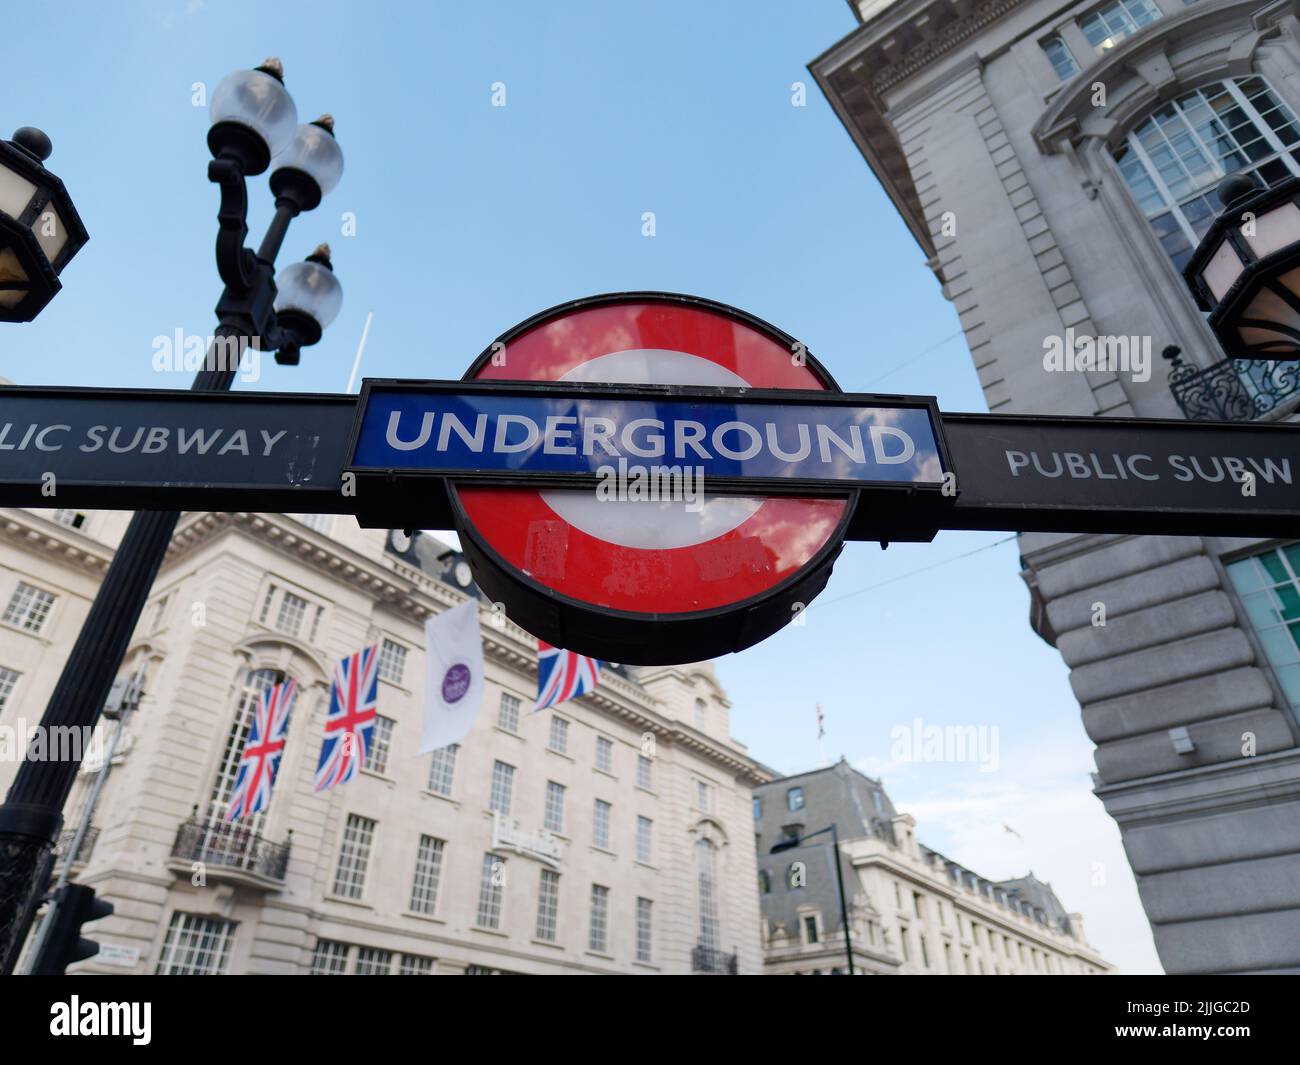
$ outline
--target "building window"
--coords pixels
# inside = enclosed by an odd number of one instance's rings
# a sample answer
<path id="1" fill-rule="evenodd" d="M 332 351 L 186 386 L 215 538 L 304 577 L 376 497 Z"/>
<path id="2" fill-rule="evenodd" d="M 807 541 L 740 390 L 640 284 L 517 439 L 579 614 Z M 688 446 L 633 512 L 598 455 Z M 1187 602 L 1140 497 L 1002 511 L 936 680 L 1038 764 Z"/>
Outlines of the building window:
<path id="1" fill-rule="evenodd" d="M 457 753 L 459 748 L 458 743 L 432 751 L 427 787 L 429 791 L 445 796 L 450 796 L 453 784 Z"/>
<path id="2" fill-rule="evenodd" d="M 349 949 L 349 945 L 341 942 L 326 940 L 318 940 L 315 947 L 309 969 L 309 975 L 340 975 L 346 973 Z"/>
<path id="3" fill-rule="evenodd" d="M 75 529 L 82 529 L 86 521 L 86 514 L 77 510 L 67 509 L 54 509 L 50 516 L 51 520 L 64 527 Z"/>
<path id="4" fill-rule="evenodd" d="M 396 685 L 401 685 L 403 680 L 408 648 L 388 638 L 383 638 L 380 644 L 377 674 L 380 678 Z"/>
<path id="5" fill-rule="evenodd" d="M 557 924 L 560 874 L 553 870 L 543 868 L 540 873 L 536 930 L 536 938 L 545 942 L 555 942 L 557 935 Z"/>
<path id="6" fill-rule="evenodd" d="M 502 888 L 504 881 L 504 872 L 505 860 L 487 852 L 483 860 L 476 920 L 479 927 L 497 930 L 500 926 L 502 907 Z"/>
<path id="7" fill-rule="evenodd" d="M 721 938 L 717 896 L 717 860 L 716 849 L 709 839 L 700 839 L 696 844 L 697 893 L 699 916 L 699 945 L 706 950 L 719 950 Z"/>
<path id="8" fill-rule="evenodd" d="M 432 975 L 434 970 L 434 959 L 430 957 L 402 954 L 399 967 L 399 975 Z"/>
<path id="9" fill-rule="evenodd" d="M 758 879 L 759 891 L 761 895 L 766 895 L 771 893 L 771 877 L 767 870 L 760 869 L 758 872 Z"/>
<path id="10" fill-rule="evenodd" d="M 562 754 L 567 753 L 567 745 L 569 722 L 565 719 L 553 715 L 550 722 L 548 742 L 548 747 L 555 752 Z"/>
<path id="11" fill-rule="evenodd" d="M 0 667 L 0 713 L 6 708 L 21 674 L 11 669 Z"/>
<path id="12" fill-rule="evenodd" d="M 1060 81 L 1064 82 L 1069 80 L 1080 72 L 1080 68 L 1069 48 L 1060 37 L 1052 37 L 1042 42 L 1042 47 Z"/>
<path id="13" fill-rule="evenodd" d="M 335 895 L 358 900 L 363 896 L 367 869 L 376 825 L 376 821 L 353 814 L 348 816 L 344 831 L 333 890 Z"/>
<path id="14" fill-rule="evenodd" d="M 45 625 L 56 597 L 51 593 L 23 582 L 19 582 L 6 607 L 2 619 L 6 623 L 33 633 L 39 633 Z"/>
<path id="15" fill-rule="evenodd" d="M 644 816 L 637 816 L 636 857 L 638 861 L 648 864 L 652 861 L 652 838 L 653 820 Z"/>
<path id="16" fill-rule="evenodd" d="M 752 800 L 752 807 L 753 819 L 756 821 L 760 820 L 762 816 L 762 801 L 761 797 L 755 796 Z"/>
<path id="17" fill-rule="evenodd" d="M 166 593 L 158 598 L 153 605 L 152 617 L 148 627 L 148 632 L 155 633 L 162 629 L 167 609 L 171 599 L 171 593 Z"/>
<path id="18" fill-rule="evenodd" d="M 1180 271 L 1220 210 L 1214 187 L 1230 172 L 1251 172 L 1262 185 L 1273 186 L 1300 172 L 1300 129 L 1293 114 L 1260 77 L 1251 76 L 1206 86 L 1159 107 L 1116 148 L 1115 159 L 1131 193 L 1167 254 Z"/>
<path id="19" fill-rule="evenodd" d="M 363 759 L 363 768 L 371 772 L 381 775 L 385 773 L 390 752 L 393 728 L 395 723 L 393 719 L 380 715 L 376 715 L 370 743 Z"/>
<path id="20" fill-rule="evenodd" d="M 1113 0 L 1095 11 L 1079 20 L 1079 27 L 1100 56 L 1143 27 L 1161 18 L 1161 13 L 1152 0 Z"/>
<path id="21" fill-rule="evenodd" d="M 806 944 L 811 945 L 817 944 L 819 941 L 817 917 L 814 915 L 805 915 L 803 918 L 804 939 Z"/>
<path id="22" fill-rule="evenodd" d="M 438 893 L 445 842 L 429 835 L 421 835 L 417 852 L 417 857 L 410 904 L 410 909 L 414 912 L 424 914 L 432 914 L 436 912 Z"/>
<path id="23" fill-rule="evenodd" d="M 927 945 L 924 934 L 923 933 L 918 936 L 922 955 L 923 965 L 926 969 L 930 967 L 930 962 Z"/>
<path id="24" fill-rule="evenodd" d="M 799 787 L 795 787 L 787 790 L 787 803 L 789 811 L 798 811 L 803 809 L 805 804 L 803 788 Z"/>
<path id="25" fill-rule="evenodd" d="M 310 602 L 304 597 L 291 592 L 275 584 L 271 584 L 267 587 L 257 619 L 260 624 L 271 625 L 269 620 L 274 610 L 275 618 L 274 629 L 288 635 L 314 641 L 317 636 L 325 607 Z"/>
<path id="26" fill-rule="evenodd" d="M 545 797 L 543 825 L 546 830 L 557 833 L 563 833 L 564 814 L 565 786 L 553 781 L 547 781 Z"/>
<path id="27" fill-rule="evenodd" d="M 354 973 L 358 975 L 391 975 L 392 963 L 392 952 L 376 948 L 360 947 L 358 953 Z"/>
<path id="28" fill-rule="evenodd" d="M 498 711 L 497 725 L 508 732 L 514 733 L 518 731 L 520 717 L 521 699 L 509 693 L 502 693 Z"/>
<path id="29" fill-rule="evenodd" d="M 696 780 L 696 803 L 697 807 L 701 812 L 710 813 L 714 811 L 714 799 L 712 787 L 707 782 Z"/>
<path id="30" fill-rule="evenodd" d="M 304 619 L 309 605 L 307 600 L 293 593 L 286 591 L 281 600 L 275 626 L 277 630 L 287 634 L 297 636 L 301 631 Z"/>
<path id="31" fill-rule="evenodd" d="M 260 696 L 263 691 L 278 685 L 286 679 L 286 674 L 275 670 L 263 669 L 250 672 L 240 693 L 231 728 L 227 735 L 210 796 L 206 818 L 211 838 L 205 841 L 207 847 L 228 855 L 234 849 L 246 850 L 251 859 L 252 838 L 263 829 L 267 812 L 265 808 L 243 819 L 238 823 L 244 831 L 239 835 L 220 830 L 227 824 L 228 806 Z"/>
<path id="32" fill-rule="evenodd" d="M 918 893 L 913 893 L 914 910 L 915 916 L 919 919 L 923 919 L 922 900 L 922 896 Z"/>
<path id="33" fill-rule="evenodd" d="M 703 699 L 696 699 L 694 704 L 695 716 L 695 727 L 700 730 L 704 730 L 706 723 L 706 705 Z"/>
<path id="34" fill-rule="evenodd" d="M 597 798 L 594 803 L 593 822 L 593 845 L 599 848 L 609 850 L 610 844 L 611 803 Z"/>
<path id="35" fill-rule="evenodd" d="M 328 535 L 334 520 L 335 515 L 325 514 L 299 514 L 295 516 L 298 521 L 315 531 L 324 535 Z"/>
<path id="36" fill-rule="evenodd" d="M 653 762 L 649 757 L 639 754 L 637 764 L 637 786 L 648 791 L 653 789 Z"/>
<path id="37" fill-rule="evenodd" d="M 592 884 L 589 935 L 589 951 L 604 953 L 608 951 L 608 934 L 609 888 L 598 884 Z"/>
<path id="38" fill-rule="evenodd" d="M 652 959 L 652 900 L 638 897 L 636 901 L 636 961 L 648 964 Z"/>
<path id="39" fill-rule="evenodd" d="M 494 761 L 490 791 L 490 810 L 505 815 L 509 815 L 511 809 L 514 773 L 514 767 L 500 761 Z"/>
<path id="40" fill-rule="evenodd" d="M 1265 654 L 1294 713 L 1300 716 L 1300 543 L 1272 549 L 1229 564 L 1227 570 Z"/>
<path id="41" fill-rule="evenodd" d="M 613 742 L 609 738 L 597 736 L 596 740 L 595 753 L 595 768 L 607 773 L 612 773 Z"/>
<path id="42" fill-rule="evenodd" d="M 235 926 L 234 922 L 177 911 L 173 914 L 165 937 L 156 971 L 156 975 L 218 975 L 224 973 L 228 962 L 230 946 Z"/>

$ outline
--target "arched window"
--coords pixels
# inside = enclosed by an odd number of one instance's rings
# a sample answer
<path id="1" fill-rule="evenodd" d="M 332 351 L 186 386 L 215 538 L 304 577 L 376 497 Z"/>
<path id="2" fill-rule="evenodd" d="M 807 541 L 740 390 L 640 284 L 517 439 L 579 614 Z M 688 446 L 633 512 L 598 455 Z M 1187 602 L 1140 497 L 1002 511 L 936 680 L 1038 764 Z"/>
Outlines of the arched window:
<path id="1" fill-rule="evenodd" d="M 1129 189 L 1168 255 L 1180 271 L 1221 208 L 1214 194 L 1216 184 L 1229 173 L 1248 170 L 1263 184 L 1273 185 L 1300 173 L 1300 129 L 1295 116 L 1260 76 L 1249 76 L 1206 86 L 1161 106 L 1130 132 L 1114 154 Z"/>
<path id="2" fill-rule="evenodd" d="M 716 849 L 709 839 L 700 839 L 696 845 L 696 850 L 700 935 L 699 946 L 709 951 L 718 951 L 721 938 L 717 894 L 717 862 Z"/>
<path id="3" fill-rule="evenodd" d="M 237 864 L 240 855 L 252 856 L 254 837 L 262 831 L 266 817 L 265 809 L 233 823 L 227 821 L 229 805 L 243 752 L 260 694 L 265 690 L 281 683 L 286 679 L 286 674 L 280 670 L 261 669 L 249 673 L 240 691 L 231 728 L 226 737 L 205 814 L 206 825 L 204 846 L 206 850 L 220 852 L 226 864 Z"/>

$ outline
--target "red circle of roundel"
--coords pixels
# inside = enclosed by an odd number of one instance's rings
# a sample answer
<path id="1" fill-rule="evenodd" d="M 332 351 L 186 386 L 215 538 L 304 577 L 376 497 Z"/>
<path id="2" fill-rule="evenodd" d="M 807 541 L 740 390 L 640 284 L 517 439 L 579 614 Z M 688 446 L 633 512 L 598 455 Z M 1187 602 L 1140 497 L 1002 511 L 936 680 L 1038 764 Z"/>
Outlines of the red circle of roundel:
<path id="1" fill-rule="evenodd" d="M 679 505 L 610 501 L 589 508 L 594 494 L 462 486 L 457 491 L 466 515 L 476 530 L 508 565 L 561 595 L 604 608 L 640 614 L 682 614 L 723 607 L 767 593 L 795 575 L 828 545 L 845 515 L 846 500 L 792 497 L 710 498 L 703 513 L 690 518 Z M 808 360 L 793 358 L 791 350 L 744 320 L 690 302 L 646 299 L 563 308 L 528 325 L 507 343 L 503 359 L 484 358 L 467 376 L 474 379 L 549 381 L 561 380 L 746 385 L 757 388 L 835 390 L 833 380 L 819 378 Z"/>

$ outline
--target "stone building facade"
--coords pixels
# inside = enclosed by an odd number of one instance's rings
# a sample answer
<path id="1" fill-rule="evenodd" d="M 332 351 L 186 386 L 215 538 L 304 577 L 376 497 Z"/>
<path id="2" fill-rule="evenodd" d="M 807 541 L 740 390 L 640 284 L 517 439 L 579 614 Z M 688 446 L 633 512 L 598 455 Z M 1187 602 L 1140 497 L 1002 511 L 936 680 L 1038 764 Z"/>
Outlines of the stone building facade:
<path id="1" fill-rule="evenodd" d="M 1114 969 L 1084 940 L 1082 915 L 1066 912 L 1049 885 L 1029 875 L 1012 881 L 992 882 L 918 842 L 915 819 L 897 811 L 881 785 L 842 760 L 834 766 L 770 781 L 754 789 L 754 811 L 759 853 L 759 886 L 763 917 L 765 971 L 771 974 L 846 974 L 847 954 L 830 834 L 807 839 L 801 847 L 769 853 L 785 839 L 804 838 L 835 823 L 840 839 L 840 863 L 850 930 L 849 942 L 856 974 L 949 975 L 1089 975 L 1109 973 Z"/>
<path id="2" fill-rule="evenodd" d="M 1178 273 L 1220 206 L 1212 191 L 1226 173 L 1247 169 L 1270 185 L 1300 174 L 1300 10 L 1294 0 L 861 0 L 852 6 L 862 25 L 809 65 L 827 98 L 909 226 L 961 321 L 988 405 L 994 412 L 1222 419 L 1290 418 L 1297 402 L 1296 364 L 1238 364 L 1223 358 Z M 1032 592 L 1034 627 L 1067 661 L 1087 732 L 1096 743 L 1096 793 L 1118 823 L 1163 964 L 1170 973 L 1300 972 L 1300 726 L 1300 546 L 1211 536 L 1022 535 L 1023 576 Z M 1047 342 L 1070 336 L 1130 338 L 1134 359 L 1105 368 L 1055 373 L 1043 364 Z M 1182 350 L 1168 365 L 1158 356 L 1170 344 Z M 1096 604 L 1104 605 L 1105 625 L 1095 624 Z"/>
<path id="3" fill-rule="evenodd" d="M 730 735 L 729 703 L 709 663 L 657 668 L 607 667 L 594 694 L 530 715 L 536 684 L 536 640 L 483 604 L 486 689 L 479 720 L 459 747 L 416 757 L 422 714 L 424 620 L 478 593 L 462 556 L 422 533 L 411 544 L 343 517 L 241 513 L 184 515 L 128 654 L 122 675 L 141 677 L 144 696 L 129 718 L 74 872 L 116 908 L 92 933 L 107 948 L 81 970 L 143 973 L 757 973 L 762 969 L 750 804 L 752 786 L 770 777 Z M 36 724 L 129 515 L 12 509 L 0 513 L 0 725 Z M 334 662 L 372 643 L 380 645 L 379 724 L 366 769 L 345 785 L 317 794 L 313 785 Z M 224 817 L 256 693 L 290 675 L 300 687 L 270 808 L 231 826 Z M 85 766 L 64 814 L 71 835 L 103 757 Z M 8 787 L 16 766 L 0 762 L 0 786 Z"/>

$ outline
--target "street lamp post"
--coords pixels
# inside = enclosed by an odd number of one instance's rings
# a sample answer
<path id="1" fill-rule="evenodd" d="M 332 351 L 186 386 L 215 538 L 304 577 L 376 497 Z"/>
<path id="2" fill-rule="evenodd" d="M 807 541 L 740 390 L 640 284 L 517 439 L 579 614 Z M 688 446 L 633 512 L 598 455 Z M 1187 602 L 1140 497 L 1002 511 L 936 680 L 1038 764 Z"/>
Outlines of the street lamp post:
<path id="1" fill-rule="evenodd" d="M 1208 324 L 1230 357 L 1263 360 L 1294 360 L 1300 357 L 1300 177 L 1293 177 L 1269 188 L 1260 188 L 1249 174 L 1232 174 L 1219 184 L 1218 195 L 1225 208 L 1206 233 L 1184 269 L 1184 277 L 1200 309 L 1208 313 Z"/>
<path id="2" fill-rule="evenodd" d="M 224 290 L 216 308 L 218 323 L 204 364 L 191 386 L 194 391 L 229 391 L 246 350 L 275 351 L 277 363 L 297 364 L 301 348 L 317 342 L 340 308 L 341 291 L 324 244 L 305 260 L 275 274 L 274 263 L 293 217 L 316 207 L 341 177 L 343 162 L 328 115 L 300 127 L 295 104 L 283 84 L 283 68 L 273 58 L 256 69 L 229 74 L 213 91 L 208 143 L 213 156 L 207 175 L 220 189 L 216 259 Z M 170 512 L 137 512 L 125 532 L 42 717 L 41 729 L 92 727 L 97 722 L 180 516 Z M 50 874 L 53 843 L 62 824 L 62 808 L 80 765 L 76 760 L 44 762 L 24 759 L 0 812 L 0 972 L 11 973 Z M 247 179 L 273 167 L 269 183 L 275 199 L 275 213 L 257 253 L 247 248 Z"/>
<path id="3" fill-rule="evenodd" d="M 53 149 L 49 137 L 37 128 L 21 127 L 8 142 L 0 140 L 0 322 L 27 322 L 35 318 L 62 286 L 58 275 L 89 238 L 63 183 L 43 166 Z"/>
<path id="4" fill-rule="evenodd" d="M 848 975 L 855 975 L 855 970 L 847 908 L 847 903 L 841 867 L 837 825 L 834 821 L 830 826 L 807 835 L 778 843 L 770 848 L 770 854 L 775 854 L 801 846 L 808 840 L 829 832 L 832 838 L 833 857 L 846 955 Z"/>

